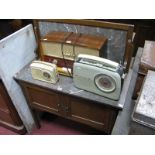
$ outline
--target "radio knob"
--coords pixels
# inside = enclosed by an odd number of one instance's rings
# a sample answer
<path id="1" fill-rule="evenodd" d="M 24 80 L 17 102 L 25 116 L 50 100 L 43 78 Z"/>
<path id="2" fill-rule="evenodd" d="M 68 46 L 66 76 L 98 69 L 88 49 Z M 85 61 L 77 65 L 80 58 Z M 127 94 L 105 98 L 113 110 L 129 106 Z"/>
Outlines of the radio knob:
<path id="1" fill-rule="evenodd" d="M 48 80 L 50 80 L 51 77 L 49 73 L 47 72 L 43 72 L 43 76 Z"/>

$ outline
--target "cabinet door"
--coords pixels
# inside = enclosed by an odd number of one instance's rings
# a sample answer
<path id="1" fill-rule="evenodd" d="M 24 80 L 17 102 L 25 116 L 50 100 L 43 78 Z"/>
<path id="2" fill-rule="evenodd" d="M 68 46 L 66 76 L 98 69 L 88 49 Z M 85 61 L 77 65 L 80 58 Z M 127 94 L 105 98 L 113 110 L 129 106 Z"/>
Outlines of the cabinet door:
<path id="1" fill-rule="evenodd" d="M 2 86 L 0 82 L 0 110 L 5 111 L 6 111 L 7 113 L 8 109 L 6 102 L 4 98 L 4 91 Z"/>
<path id="2" fill-rule="evenodd" d="M 8 95 L 6 90 L 1 81 L 0 82 L 0 120 L 4 122 L 3 123 L 5 122 L 13 125 L 22 125 L 22 123 L 14 107 L 12 102 L 11 101 L 9 96 Z"/>
<path id="3" fill-rule="evenodd" d="M 14 122 L 11 116 L 10 111 L 8 107 L 6 102 L 8 102 L 6 98 L 5 100 L 5 98 L 4 94 L 5 96 L 4 91 L 0 83 L 0 120 L 6 122 L 13 124 L 14 124 Z"/>
<path id="4" fill-rule="evenodd" d="M 36 108 L 42 111 L 45 111 L 55 113 L 57 114 L 59 110 L 59 95 L 57 93 L 43 89 L 43 88 L 32 86 L 30 84 L 30 86 L 26 84 L 26 86 L 24 83 L 24 88 L 28 99 L 31 107 L 34 108 Z"/>
<path id="5" fill-rule="evenodd" d="M 72 97 L 70 99 L 70 116 L 72 120 L 76 120 L 77 121 L 88 125 L 101 130 L 109 134 L 111 131 L 113 127 L 115 120 L 116 120 L 117 112 L 116 110 L 108 107 L 106 107 L 100 104 L 98 104 L 94 102 L 90 102 L 85 100 Z"/>

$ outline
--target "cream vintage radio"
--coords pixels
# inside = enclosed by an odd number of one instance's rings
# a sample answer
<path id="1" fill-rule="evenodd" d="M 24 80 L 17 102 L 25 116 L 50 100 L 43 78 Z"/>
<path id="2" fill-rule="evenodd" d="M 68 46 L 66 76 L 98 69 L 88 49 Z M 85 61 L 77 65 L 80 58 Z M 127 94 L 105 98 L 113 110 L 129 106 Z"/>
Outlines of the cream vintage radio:
<path id="1" fill-rule="evenodd" d="M 79 33 L 67 32 L 61 32 L 57 31 L 59 32 L 53 32 L 49 33 L 42 38 L 41 39 L 41 43 L 42 59 L 43 61 L 52 62 L 54 58 L 55 59 L 59 62 L 58 63 L 57 65 L 61 67 L 68 67 L 72 68 L 73 64 L 73 62 L 79 53 L 80 54 L 87 54 L 96 56 L 100 56 L 104 53 L 103 49 L 104 50 L 107 40 L 107 38 L 105 37 L 83 34 Z M 65 60 L 65 65 L 64 62 L 64 58 Z"/>
<path id="2" fill-rule="evenodd" d="M 114 100 L 118 100 L 121 92 L 121 79 L 123 72 L 123 68 L 117 63 L 110 60 L 94 56 L 88 55 L 80 54 L 74 63 L 73 70 L 73 78 L 75 86 L 81 89 L 83 89 L 97 94 Z"/>
<path id="3" fill-rule="evenodd" d="M 46 82 L 51 83 L 56 83 L 58 80 L 58 74 L 56 65 L 51 63 L 41 61 L 37 60 L 36 60 L 32 62 L 30 66 L 31 70 L 32 77 L 35 79 Z"/>

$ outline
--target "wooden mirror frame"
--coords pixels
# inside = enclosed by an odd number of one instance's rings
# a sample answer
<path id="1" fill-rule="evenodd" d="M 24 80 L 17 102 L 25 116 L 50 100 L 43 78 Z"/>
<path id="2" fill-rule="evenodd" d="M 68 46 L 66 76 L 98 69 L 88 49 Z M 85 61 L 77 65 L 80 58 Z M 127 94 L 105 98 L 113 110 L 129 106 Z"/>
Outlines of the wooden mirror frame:
<path id="1" fill-rule="evenodd" d="M 127 32 L 126 43 L 125 51 L 123 59 L 124 64 L 125 72 L 128 72 L 130 64 L 132 58 L 133 50 L 133 45 L 132 41 L 134 26 L 129 24 L 124 24 L 109 22 L 93 20 L 88 20 L 70 19 L 38 19 L 33 21 L 34 27 L 34 29 L 36 37 L 38 44 L 38 51 L 39 57 L 42 57 L 40 41 L 39 23 L 40 21 L 49 22 L 61 23 L 70 24 L 86 26 L 98 27 L 103 28 L 107 28 L 111 29 L 122 30 Z"/>

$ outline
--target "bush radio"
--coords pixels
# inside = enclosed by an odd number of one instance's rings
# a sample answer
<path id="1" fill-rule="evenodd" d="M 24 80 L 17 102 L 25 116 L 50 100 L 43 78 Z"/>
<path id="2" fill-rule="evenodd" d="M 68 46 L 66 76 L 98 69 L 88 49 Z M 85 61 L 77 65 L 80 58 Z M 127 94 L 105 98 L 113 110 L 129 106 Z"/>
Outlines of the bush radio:
<path id="1" fill-rule="evenodd" d="M 33 61 L 30 66 L 31 70 L 32 77 L 35 79 L 50 83 L 56 83 L 58 80 L 58 75 L 56 65 L 51 63 L 40 61 L 36 61 L 38 60 L 34 61 Z"/>
<path id="2" fill-rule="evenodd" d="M 110 60 L 94 56 L 82 54 L 80 54 L 74 63 L 73 70 L 73 78 L 75 86 L 81 89 L 83 89 L 97 94 L 114 100 L 118 100 L 120 95 L 121 89 L 121 77 L 123 73 L 123 68 L 117 63 Z"/>
<path id="3" fill-rule="evenodd" d="M 72 68 L 73 66 L 73 62 L 79 53 L 80 54 L 87 54 L 96 56 L 100 56 L 104 53 L 103 51 L 107 42 L 107 38 L 102 36 L 97 36 L 84 34 L 80 33 L 66 32 L 57 31 L 59 32 L 53 32 L 49 33 L 42 38 L 41 39 L 42 61 L 52 62 L 54 58 L 55 59 L 59 62 L 58 63 L 57 65 L 60 67 L 67 67 Z M 65 64 L 64 62 L 65 60 Z"/>

